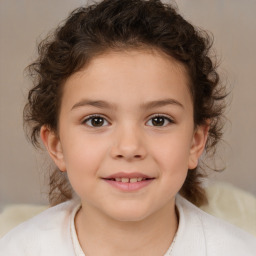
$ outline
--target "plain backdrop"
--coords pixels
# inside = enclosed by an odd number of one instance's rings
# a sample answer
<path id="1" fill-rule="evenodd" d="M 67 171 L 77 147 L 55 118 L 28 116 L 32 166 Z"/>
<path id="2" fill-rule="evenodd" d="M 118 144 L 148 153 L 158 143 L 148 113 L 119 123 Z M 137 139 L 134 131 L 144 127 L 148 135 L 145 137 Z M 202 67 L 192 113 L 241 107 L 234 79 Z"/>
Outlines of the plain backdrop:
<path id="1" fill-rule="evenodd" d="M 0 208 L 7 204 L 14 203 L 47 203 L 47 189 L 46 182 L 48 166 L 45 162 L 47 158 L 43 152 L 36 152 L 25 138 L 22 123 L 22 112 L 27 92 L 31 84 L 24 75 L 24 68 L 36 58 L 36 45 L 51 30 L 64 19 L 73 9 L 86 3 L 86 1 L 78 0 L 0 0 Z M 211 175 L 213 179 L 229 182 L 238 187 L 256 194 L 256 170 L 255 163 L 256 155 L 255 151 L 256 143 L 256 41 L 256 0 L 192 0 L 176 0 L 177 5 L 181 14 L 193 24 L 212 32 L 215 38 L 214 46 L 218 57 L 221 61 L 220 71 L 223 80 L 233 92 L 228 99 L 231 103 L 227 110 L 227 120 L 224 138 L 225 142 L 220 145 L 218 161 L 226 166 L 226 170 L 222 173 L 217 175 Z"/>

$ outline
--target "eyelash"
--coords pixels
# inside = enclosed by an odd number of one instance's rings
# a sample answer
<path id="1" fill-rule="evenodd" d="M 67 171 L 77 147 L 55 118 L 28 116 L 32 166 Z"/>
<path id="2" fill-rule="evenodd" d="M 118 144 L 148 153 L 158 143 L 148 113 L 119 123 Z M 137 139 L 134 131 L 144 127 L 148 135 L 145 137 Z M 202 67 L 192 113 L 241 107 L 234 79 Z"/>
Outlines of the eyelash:
<path id="1" fill-rule="evenodd" d="M 107 122 L 109 123 L 106 119 L 106 118 L 100 115 L 92 115 L 88 116 L 84 121 L 83 119 L 82 124 L 84 124 L 88 126 L 91 127 L 97 128 L 97 126 L 89 125 L 87 123 L 87 122 L 92 121 L 92 120 L 97 118 L 99 119 L 103 119 L 103 122 Z M 106 126 L 104 125 L 102 126 L 98 126 L 101 127 Z"/>
<path id="2" fill-rule="evenodd" d="M 157 127 L 165 127 L 170 124 L 174 123 L 174 120 L 169 117 L 166 116 L 162 114 L 156 114 L 152 116 L 151 116 L 149 120 L 148 119 L 147 124 L 149 121 L 153 122 L 151 121 L 155 118 L 163 118 L 164 120 L 164 124 L 167 120 L 168 124 L 163 125 L 159 126 L 155 125 L 157 126 L 152 125 L 152 126 Z"/>
<path id="3" fill-rule="evenodd" d="M 103 120 L 103 125 L 106 121 L 108 126 L 109 122 L 105 117 L 104 117 L 100 115 L 94 114 L 96 115 L 91 115 L 86 118 L 86 119 L 82 121 L 82 124 L 84 124 L 90 127 L 94 128 L 98 128 L 106 126 L 106 124 L 104 125 L 99 126 L 89 125 L 88 122 L 93 120 L 94 119 L 98 118 Z M 150 125 L 148 126 L 160 127 L 164 127 L 174 122 L 171 118 L 166 116 L 162 114 L 156 114 L 152 116 L 151 116 L 149 120 L 145 123 L 147 124 L 151 121 L 152 122 L 154 118 L 162 118 L 164 119 L 164 123 L 165 125 L 159 125 L 161 126 L 155 125 Z M 166 120 L 169 123 L 167 124 L 166 124 Z"/>

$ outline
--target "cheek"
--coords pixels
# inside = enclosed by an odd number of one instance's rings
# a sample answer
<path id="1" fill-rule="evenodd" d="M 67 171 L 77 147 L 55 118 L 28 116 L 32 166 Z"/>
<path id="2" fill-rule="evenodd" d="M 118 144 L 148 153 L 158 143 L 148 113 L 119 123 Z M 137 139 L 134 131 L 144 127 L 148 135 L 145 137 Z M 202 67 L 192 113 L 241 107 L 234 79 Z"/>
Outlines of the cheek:
<path id="1" fill-rule="evenodd" d="M 106 148 L 104 144 L 97 141 L 83 138 L 77 135 L 78 139 L 74 138 L 68 141 L 66 140 L 63 144 L 64 151 L 63 152 L 67 173 L 71 183 L 75 190 L 81 190 L 86 182 L 86 186 L 90 186 L 90 180 L 95 179 L 98 174 L 98 170 L 100 169 L 100 165 L 106 153 Z"/>
<path id="2" fill-rule="evenodd" d="M 161 170 L 159 172 L 161 185 L 159 186 L 164 194 L 169 196 L 170 198 L 174 196 L 181 188 L 187 176 L 188 170 L 188 154 L 186 151 L 182 150 L 180 151 L 177 147 L 176 150 L 172 147 L 161 148 L 163 149 L 158 151 L 158 155 L 155 157 L 158 159 L 158 163 L 157 163 Z"/>
<path id="3" fill-rule="evenodd" d="M 163 171 L 159 174 L 162 175 L 167 179 L 170 179 L 178 183 L 183 180 L 186 176 L 188 169 L 188 164 L 189 154 L 185 151 L 179 151 L 176 147 L 176 150 L 171 148 L 172 149 L 166 148 L 168 149 L 163 149 L 158 152 L 156 156 L 159 168 Z"/>
<path id="4" fill-rule="evenodd" d="M 176 133 L 176 134 L 165 136 L 161 137 L 163 138 L 158 138 L 157 143 L 155 142 L 157 141 L 152 141 L 151 146 L 151 153 L 154 157 L 155 155 L 155 160 L 163 165 L 167 166 L 172 167 L 176 166 L 177 168 L 182 167 L 187 169 L 188 165 L 188 161 L 190 152 L 191 141 L 189 137 L 186 138 L 186 137 L 185 133 L 180 135 Z"/>
<path id="5" fill-rule="evenodd" d="M 95 153 L 92 149 L 87 148 L 80 151 L 73 155 L 69 155 L 67 159 L 67 174 L 71 185 L 74 190 L 79 197 L 82 198 L 87 197 L 85 196 L 92 193 L 96 193 L 95 188 L 95 182 L 97 182 L 99 163 L 101 160 L 100 155 Z"/>
<path id="6" fill-rule="evenodd" d="M 190 149 L 191 141 L 189 137 L 186 137 L 185 133 L 180 135 L 177 133 L 172 135 L 167 136 L 158 140 L 158 143 L 151 147 L 151 154 L 154 158 L 154 160 L 157 164 L 159 168 L 159 175 L 162 175 L 164 179 L 162 179 L 166 184 L 168 183 L 172 186 L 179 188 L 183 183 L 187 175 L 189 162 Z"/>

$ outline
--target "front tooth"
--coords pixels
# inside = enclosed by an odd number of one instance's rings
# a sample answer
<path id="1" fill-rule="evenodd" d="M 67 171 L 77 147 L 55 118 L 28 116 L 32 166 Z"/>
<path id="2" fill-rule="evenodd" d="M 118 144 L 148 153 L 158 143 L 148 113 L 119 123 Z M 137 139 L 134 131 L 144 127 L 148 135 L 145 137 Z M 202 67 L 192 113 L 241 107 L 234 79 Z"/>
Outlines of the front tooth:
<path id="1" fill-rule="evenodd" d="M 138 181 L 137 178 L 131 178 L 130 181 L 130 183 L 134 183 Z"/>
<path id="2" fill-rule="evenodd" d="M 121 182 L 128 183 L 129 182 L 129 178 L 121 178 Z"/>
<path id="3" fill-rule="evenodd" d="M 115 178 L 115 181 L 120 182 L 121 180 L 121 178 Z"/>

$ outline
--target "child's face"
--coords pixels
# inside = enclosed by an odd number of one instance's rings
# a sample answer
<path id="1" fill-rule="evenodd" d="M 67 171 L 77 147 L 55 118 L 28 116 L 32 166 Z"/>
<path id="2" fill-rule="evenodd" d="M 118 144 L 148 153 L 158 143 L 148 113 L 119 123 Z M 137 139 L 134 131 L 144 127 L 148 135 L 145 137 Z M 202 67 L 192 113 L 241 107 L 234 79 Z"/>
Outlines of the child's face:
<path id="1" fill-rule="evenodd" d="M 192 100 L 188 87 L 188 83 L 185 69 L 175 61 L 159 53 L 132 51 L 126 52 L 110 53 L 94 58 L 89 66 L 71 76 L 65 83 L 59 120 L 59 138 L 45 128 L 41 129 L 41 136 L 55 162 L 62 171 L 67 171 L 72 186 L 86 207 L 86 211 L 95 210 L 117 220 L 140 220 L 162 210 L 166 207 L 172 205 L 174 211 L 174 197 L 184 183 L 188 169 L 196 168 L 198 159 L 203 150 L 207 134 L 207 127 L 199 127 L 194 130 Z"/>

